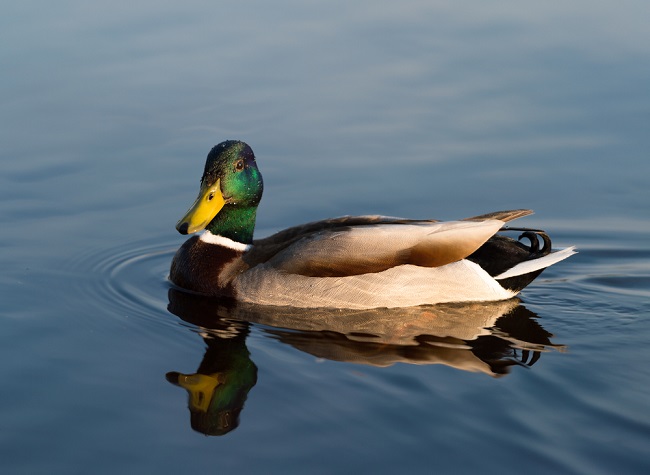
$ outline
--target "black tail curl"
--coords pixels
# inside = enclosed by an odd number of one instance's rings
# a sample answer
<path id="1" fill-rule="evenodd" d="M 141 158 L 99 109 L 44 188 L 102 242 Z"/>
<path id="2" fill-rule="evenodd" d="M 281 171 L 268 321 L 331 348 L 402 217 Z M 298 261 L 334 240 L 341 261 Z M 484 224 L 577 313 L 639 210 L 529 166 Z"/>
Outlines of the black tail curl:
<path id="1" fill-rule="evenodd" d="M 526 228 L 503 227 L 500 232 L 521 232 L 516 240 L 501 234 L 497 234 L 491 238 L 476 251 L 467 258 L 477 264 L 494 277 L 522 262 L 543 257 L 551 252 L 552 245 L 550 237 L 542 230 Z M 535 279 L 544 270 L 541 269 L 530 273 L 499 280 L 500 284 L 505 288 L 518 292 Z M 526 245 L 520 241 L 527 239 L 530 244 Z"/>
<path id="2" fill-rule="evenodd" d="M 504 227 L 499 231 L 503 232 L 512 231 L 519 231 L 523 233 L 518 236 L 518 242 L 525 238 L 529 240 L 530 244 L 529 247 L 531 255 L 535 256 L 530 258 L 536 258 L 544 256 L 551 252 L 552 245 L 550 237 L 542 230 L 526 228 L 520 228 Z M 541 237 L 543 245 L 540 251 L 539 247 Z"/>

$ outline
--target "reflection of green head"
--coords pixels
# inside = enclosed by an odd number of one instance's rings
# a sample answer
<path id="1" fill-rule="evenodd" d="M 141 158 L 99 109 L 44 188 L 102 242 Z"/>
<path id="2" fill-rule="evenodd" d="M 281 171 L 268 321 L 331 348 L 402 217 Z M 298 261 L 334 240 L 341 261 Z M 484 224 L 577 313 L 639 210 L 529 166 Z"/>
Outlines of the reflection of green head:
<path id="1" fill-rule="evenodd" d="M 217 338 L 209 340 L 209 346 L 198 373 L 184 374 L 170 371 L 166 376 L 168 381 L 188 390 L 192 429 L 207 435 L 223 435 L 235 429 L 239 423 L 239 415 L 242 410 L 248 393 L 257 382 L 257 368 L 251 360 L 250 355 L 244 343 L 245 337 L 238 336 L 232 339 L 223 339 Z"/>

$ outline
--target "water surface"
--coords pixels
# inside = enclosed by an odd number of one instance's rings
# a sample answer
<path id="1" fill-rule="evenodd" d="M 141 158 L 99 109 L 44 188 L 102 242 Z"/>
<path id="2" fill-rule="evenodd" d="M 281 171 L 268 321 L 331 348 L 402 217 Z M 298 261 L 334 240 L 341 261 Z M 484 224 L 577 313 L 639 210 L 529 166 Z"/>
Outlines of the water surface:
<path id="1" fill-rule="evenodd" d="M 444 473 L 648 473 L 650 426 L 648 351 L 650 299 L 649 95 L 647 3 L 549 2 L 537 5 L 434 2 L 277 3 L 77 2 L 7 4 L 0 18 L 0 115 L 1 319 L 0 463 L 3 473 L 82 473 L 218 471 L 248 473 L 332 473 L 438 471 Z M 455 219 L 507 208 L 532 208 L 538 213 L 517 224 L 547 229 L 557 247 L 577 245 L 579 254 L 549 269 L 513 302 L 366 312 L 275 311 L 194 298 L 174 291 L 166 280 L 170 259 L 183 240 L 172 227 L 195 197 L 205 155 L 214 144 L 231 137 L 247 141 L 255 150 L 266 184 L 256 232 L 259 237 L 303 221 L 347 214 L 380 214 L 418 218 Z"/>

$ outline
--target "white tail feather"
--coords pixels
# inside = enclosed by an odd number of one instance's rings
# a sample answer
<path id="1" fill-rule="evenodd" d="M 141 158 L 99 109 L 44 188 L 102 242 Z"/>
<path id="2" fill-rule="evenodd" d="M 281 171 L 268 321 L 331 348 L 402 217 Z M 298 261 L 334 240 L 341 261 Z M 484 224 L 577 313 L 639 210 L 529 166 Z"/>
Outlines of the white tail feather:
<path id="1" fill-rule="evenodd" d="M 493 278 L 499 280 L 526 274 L 532 272 L 543 269 L 563 260 L 576 253 L 575 246 L 573 246 L 549 254 L 540 258 L 526 261 L 518 264 L 504 272 Z"/>

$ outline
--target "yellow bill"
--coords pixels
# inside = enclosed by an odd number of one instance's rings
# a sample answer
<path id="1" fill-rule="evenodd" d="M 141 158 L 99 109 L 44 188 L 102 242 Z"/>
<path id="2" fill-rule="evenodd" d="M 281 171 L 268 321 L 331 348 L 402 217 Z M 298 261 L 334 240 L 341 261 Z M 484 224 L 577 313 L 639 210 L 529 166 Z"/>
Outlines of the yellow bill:
<path id="1" fill-rule="evenodd" d="M 219 178 L 212 186 L 202 185 L 198 197 L 185 215 L 176 225 L 176 229 L 182 234 L 191 234 L 203 230 L 218 213 L 226 203 L 221 192 Z"/>
<path id="2" fill-rule="evenodd" d="M 219 375 L 221 374 L 217 373 L 210 375 L 197 374 L 185 375 L 179 373 L 178 385 L 187 390 L 190 396 L 190 403 L 191 407 L 202 412 L 208 412 L 209 406 L 213 398 L 215 391 L 220 384 Z"/>

